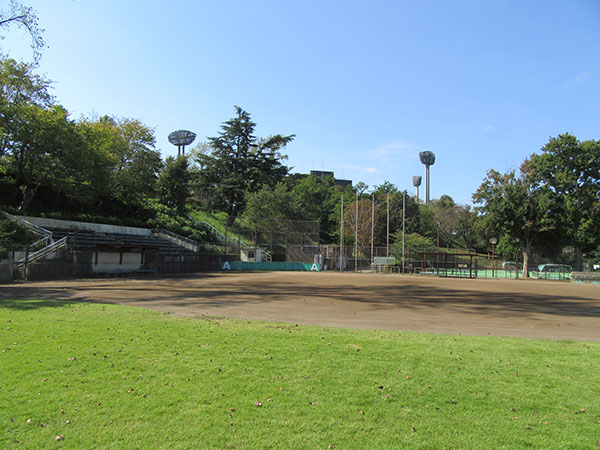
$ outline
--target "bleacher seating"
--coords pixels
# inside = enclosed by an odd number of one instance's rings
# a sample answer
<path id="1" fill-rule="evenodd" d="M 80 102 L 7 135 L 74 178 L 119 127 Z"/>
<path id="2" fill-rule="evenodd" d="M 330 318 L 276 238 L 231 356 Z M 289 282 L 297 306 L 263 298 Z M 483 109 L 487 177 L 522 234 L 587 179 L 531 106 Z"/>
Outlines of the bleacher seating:
<path id="1" fill-rule="evenodd" d="M 104 233 L 85 231 L 76 231 L 61 229 L 49 229 L 52 233 L 52 238 L 56 241 L 68 235 L 69 241 L 69 246 L 76 250 L 82 250 L 102 248 L 131 248 L 154 249 L 161 252 L 188 252 L 190 251 L 169 240 L 153 234 L 147 235 L 137 235 L 114 233 Z"/>

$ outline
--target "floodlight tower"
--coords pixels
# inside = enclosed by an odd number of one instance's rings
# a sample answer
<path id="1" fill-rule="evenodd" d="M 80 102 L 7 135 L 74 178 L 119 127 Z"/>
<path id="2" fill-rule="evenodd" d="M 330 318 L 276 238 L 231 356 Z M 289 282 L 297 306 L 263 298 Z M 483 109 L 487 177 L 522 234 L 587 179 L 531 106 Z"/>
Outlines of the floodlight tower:
<path id="1" fill-rule="evenodd" d="M 426 205 L 429 205 L 430 199 L 430 181 L 429 170 L 430 166 L 435 163 L 435 154 L 430 151 L 419 152 L 420 162 L 425 165 L 426 169 L 425 188 L 426 189 L 425 200 Z"/>
<path id="2" fill-rule="evenodd" d="M 178 130 L 172 132 L 168 135 L 168 139 L 170 143 L 178 147 L 178 156 L 185 155 L 185 146 L 190 144 L 196 139 L 196 134 L 190 131 L 184 130 Z"/>
<path id="3" fill-rule="evenodd" d="M 413 186 L 416 187 L 416 195 L 417 205 L 419 202 L 419 186 L 420 186 L 422 181 L 422 177 L 420 176 L 413 176 L 412 178 Z"/>

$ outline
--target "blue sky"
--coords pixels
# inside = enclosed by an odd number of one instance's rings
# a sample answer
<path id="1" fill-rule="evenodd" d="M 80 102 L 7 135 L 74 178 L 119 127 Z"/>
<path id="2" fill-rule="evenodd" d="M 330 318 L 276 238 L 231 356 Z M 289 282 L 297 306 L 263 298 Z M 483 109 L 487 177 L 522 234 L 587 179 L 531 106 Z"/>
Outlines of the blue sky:
<path id="1" fill-rule="evenodd" d="M 527 156 L 538 151 L 550 138 L 569 131 L 581 140 L 600 139 L 600 0 L 540 1 L 280 1 L 32 0 L 23 2 L 36 8 L 48 47 L 43 54 L 39 71 L 55 82 L 53 93 L 75 118 L 92 114 L 135 118 L 156 129 L 157 147 L 165 157 L 178 151 L 166 140 L 170 131 L 183 128 L 198 133 L 197 141 L 217 135 L 221 123 L 234 115 L 234 104 L 248 110 L 257 124 L 256 135 L 296 134 L 296 140 L 285 149 L 294 172 L 308 173 L 311 169 L 335 171 L 336 177 L 366 182 L 370 187 L 389 181 L 413 194 L 412 175 L 425 175 L 417 153 L 432 150 L 438 159 L 431 169 L 431 198 L 449 194 L 459 203 L 471 203 L 471 196 L 491 168 L 501 171 L 516 169 Z M 31 60 L 30 39 L 20 28 L 7 31 L 0 47 L 17 59 Z M 0 0 L 0 9 L 6 9 L 7 0 Z"/>

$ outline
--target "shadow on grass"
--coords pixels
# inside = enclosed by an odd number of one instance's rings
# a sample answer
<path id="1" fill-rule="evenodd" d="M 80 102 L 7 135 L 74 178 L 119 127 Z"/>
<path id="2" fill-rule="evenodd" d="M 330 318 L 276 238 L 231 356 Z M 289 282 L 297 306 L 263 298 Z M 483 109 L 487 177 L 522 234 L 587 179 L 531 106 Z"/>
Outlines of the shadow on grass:
<path id="1" fill-rule="evenodd" d="M 68 306 L 78 302 L 74 301 L 68 300 L 40 299 L 0 299 L 0 310 L 5 309 L 20 310 L 24 311 L 29 310 L 34 310 L 44 308 L 51 308 Z"/>

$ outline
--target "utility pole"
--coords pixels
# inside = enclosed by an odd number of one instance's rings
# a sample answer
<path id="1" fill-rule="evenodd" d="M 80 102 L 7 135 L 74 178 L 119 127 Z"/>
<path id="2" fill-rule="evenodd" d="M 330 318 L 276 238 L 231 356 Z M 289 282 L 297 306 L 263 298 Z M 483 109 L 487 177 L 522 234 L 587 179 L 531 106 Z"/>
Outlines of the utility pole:
<path id="1" fill-rule="evenodd" d="M 405 214 L 406 210 L 405 209 L 406 193 L 404 190 L 403 195 L 403 209 L 402 236 L 402 273 L 404 273 L 405 261 Z"/>
<path id="2" fill-rule="evenodd" d="M 386 251 L 386 257 L 389 257 L 389 241 L 390 221 L 389 215 L 390 213 L 390 195 L 388 192 L 387 197 L 387 232 Z"/>
<path id="3" fill-rule="evenodd" d="M 340 262 L 340 271 L 343 271 L 343 259 L 344 237 L 344 228 L 343 207 L 343 191 L 342 193 L 341 202 L 340 223 L 340 256 L 339 254 Z"/>
<path id="4" fill-rule="evenodd" d="M 374 213 L 375 199 L 375 195 L 376 194 L 372 193 L 372 202 L 371 233 L 371 264 L 375 263 L 374 262 Z"/>
<path id="5" fill-rule="evenodd" d="M 357 271 L 358 253 L 358 201 L 359 197 L 357 191 L 356 195 L 356 199 L 355 218 L 355 272 Z"/>

